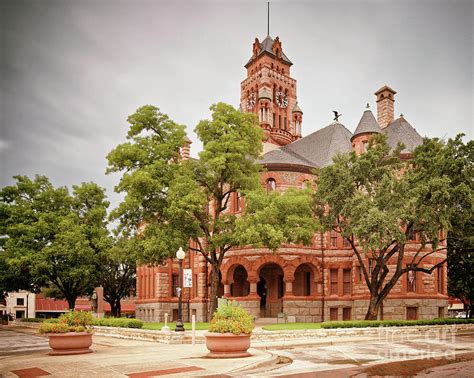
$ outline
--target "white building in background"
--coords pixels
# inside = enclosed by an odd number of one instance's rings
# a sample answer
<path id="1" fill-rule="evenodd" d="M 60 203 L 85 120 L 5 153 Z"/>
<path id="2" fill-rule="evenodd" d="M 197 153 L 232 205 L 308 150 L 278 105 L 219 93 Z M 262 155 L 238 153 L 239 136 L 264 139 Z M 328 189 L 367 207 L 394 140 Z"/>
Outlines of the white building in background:
<path id="1" fill-rule="evenodd" d="M 16 319 L 25 318 L 35 318 L 36 294 L 23 290 L 18 292 L 10 292 L 6 298 L 6 307 L 4 311 L 5 313 L 10 314 Z"/>

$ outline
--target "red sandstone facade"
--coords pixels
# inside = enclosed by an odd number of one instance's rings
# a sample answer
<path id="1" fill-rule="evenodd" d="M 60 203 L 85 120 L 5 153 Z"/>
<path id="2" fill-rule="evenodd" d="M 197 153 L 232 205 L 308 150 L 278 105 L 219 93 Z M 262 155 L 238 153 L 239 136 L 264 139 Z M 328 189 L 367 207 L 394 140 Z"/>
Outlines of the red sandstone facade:
<path id="1" fill-rule="evenodd" d="M 389 142 L 395 143 L 397 138 L 406 138 L 407 149 L 402 152 L 409 159 L 411 148 L 422 139 L 403 117 L 394 121 L 394 90 L 386 86 L 377 91 L 377 122 L 370 110 L 366 109 L 354 134 L 336 122 L 304 138 L 301 137 L 302 112 L 297 103 L 296 82 L 290 75 L 291 63 L 282 50 L 281 42 L 268 36 L 262 43 L 255 39 L 252 57 L 246 65 L 247 77 L 241 84 L 241 110 L 258 114 L 260 124 L 266 135 L 264 154 L 261 162 L 267 169 L 261 175 L 261 184 L 269 190 L 285 190 L 291 187 L 300 187 L 314 180 L 313 169 L 327 163 L 335 152 L 353 150 L 360 154 L 364 152 L 369 137 L 375 132 L 387 132 Z M 221 284 L 219 296 L 237 300 L 256 317 L 275 317 L 282 312 L 291 320 L 311 322 L 330 320 L 363 319 L 368 306 L 369 294 L 359 263 L 350 247 L 337 233 L 315 234 L 311 246 L 284 245 L 275 252 L 259 248 L 237 248 L 228 252 L 221 268 Z M 445 316 L 447 305 L 447 268 L 443 266 L 429 275 L 419 272 L 413 277 L 403 276 L 384 302 L 380 317 L 384 319 L 427 319 Z M 165 312 L 173 319 L 177 319 L 178 263 L 170 258 L 164 265 L 152 267 L 140 266 L 137 271 L 137 318 L 150 321 L 163 321 Z M 192 269 L 193 287 L 183 290 L 183 319 L 188 320 L 194 313 L 198 321 L 209 320 L 208 305 L 210 290 L 210 268 L 200 254 L 188 251 L 182 267 Z M 425 259 L 424 267 L 428 268 L 445 259 L 445 253 L 438 252 Z M 239 214 L 244 206 L 244 199 L 233 196 L 229 211 Z M 407 258 L 418 249 L 419 243 L 415 234 L 406 249 Z M 327 156 L 314 155 L 312 149 L 328 150 Z M 365 263 L 370 270 L 369 258 Z M 189 155 L 188 146 L 185 152 Z"/>

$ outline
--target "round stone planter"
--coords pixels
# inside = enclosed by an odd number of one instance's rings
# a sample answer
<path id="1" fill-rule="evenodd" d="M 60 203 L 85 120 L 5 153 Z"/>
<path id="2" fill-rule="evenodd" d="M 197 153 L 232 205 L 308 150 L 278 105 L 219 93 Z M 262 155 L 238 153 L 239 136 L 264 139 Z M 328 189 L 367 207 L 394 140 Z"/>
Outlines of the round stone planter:
<path id="1" fill-rule="evenodd" d="M 206 346 L 210 352 L 206 357 L 215 358 L 238 358 L 252 356 L 247 351 L 250 346 L 250 334 L 245 334 L 235 335 L 231 333 L 213 333 L 209 332 L 205 334 L 206 340 Z"/>
<path id="2" fill-rule="evenodd" d="M 48 333 L 47 335 L 49 339 L 49 344 L 52 350 L 49 354 L 52 355 L 64 355 L 81 354 L 90 353 L 93 351 L 89 348 L 92 344 L 92 333 L 84 332 L 70 332 L 66 333 Z"/>

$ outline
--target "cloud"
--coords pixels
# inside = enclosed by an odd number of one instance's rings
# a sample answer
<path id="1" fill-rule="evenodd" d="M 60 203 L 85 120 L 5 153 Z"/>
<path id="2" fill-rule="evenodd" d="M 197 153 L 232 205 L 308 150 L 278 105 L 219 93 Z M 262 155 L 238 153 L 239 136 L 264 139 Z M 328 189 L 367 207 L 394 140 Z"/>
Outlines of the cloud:
<path id="1" fill-rule="evenodd" d="M 253 40 L 266 35 L 266 3 L 258 5 L 254 2 L 80 1 L 74 2 L 21 0 L 1 2 L 0 31 L 3 47 L 0 63 L 0 147 L 2 171 L 0 186 L 9 183 L 13 174 L 46 174 L 58 185 L 69 185 L 92 180 L 104 185 L 110 195 L 119 177 L 104 175 L 107 153 L 115 146 L 124 141 L 128 126 L 125 118 L 143 104 L 154 104 L 178 123 L 185 124 L 192 140 L 192 155 L 196 156 L 200 145 L 192 131 L 199 120 L 209 117 L 209 105 L 220 100 L 238 106 L 241 82 L 246 76 L 244 65 L 250 57 Z M 450 137 L 461 131 L 473 138 L 472 29 L 472 1 L 351 1 L 347 1 L 272 3 L 270 33 L 274 36 L 279 35 L 285 52 L 293 63 L 291 74 L 298 82 L 298 101 L 304 113 L 303 134 L 307 135 L 331 123 L 333 108 L 344 114 L 341 120 L 350 130 L 354 130 L 368 101 L 375 110 L 374 91 L 386 83 L 397 91 L 395 107 L 396 114 L 403 113 L 421 135 Z"/>

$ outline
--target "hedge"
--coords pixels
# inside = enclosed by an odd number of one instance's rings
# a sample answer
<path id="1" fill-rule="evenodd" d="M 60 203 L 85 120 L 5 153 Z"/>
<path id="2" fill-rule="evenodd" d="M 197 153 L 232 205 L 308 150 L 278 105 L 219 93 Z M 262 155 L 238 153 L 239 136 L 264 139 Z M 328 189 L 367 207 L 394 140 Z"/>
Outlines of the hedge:
<path id="1" fill-rule="evenodd" d="M 331 329 L 338 328 L 353 328 L 376 327 L 410 326 L 436 325 L 459 324 L 474 324 L 474 319 L 462 319 L 444 318 L 439 319 L 425 320 L 391 320 L 369 321 L 364 320 L 360 321 L 334 321 L 321 323 L 321 328 Z"/>
<path id="2" fill-rule="evenodd" d="M 143 326 L 143 321 L 135 319 L 119 318 L 101 318 L 99 319 L 94 319 L 93 324 L 95 326 L 119 327 L 126 328 L 142 328 Z"/>
<path id="3" fill-rule="evenodd" d="M 33 323 L 42 322 L 43 322 L 47 319 L 41 318 L 23 318 L 19 319 L 22 322 Z"/>
<path id="4" fill-rule="evenodd" d="M 46 319 L 42 322 L 47 323 L 59 323 L 59 319 L 57 318 L 49 318 L 51 319 Z"/>

